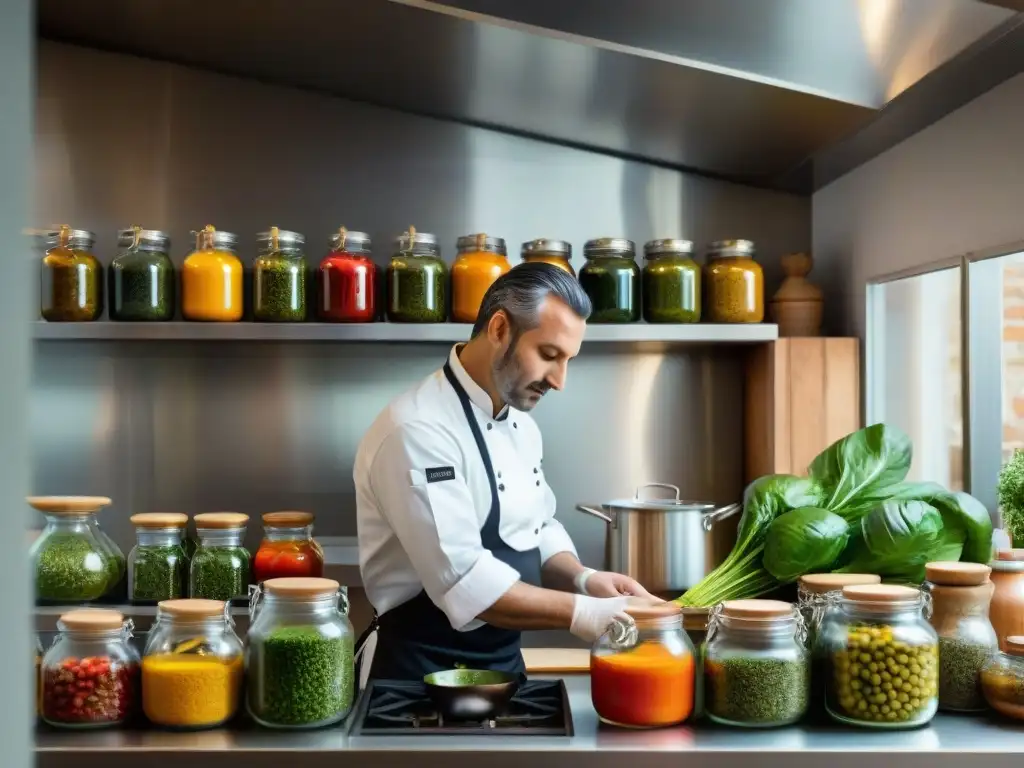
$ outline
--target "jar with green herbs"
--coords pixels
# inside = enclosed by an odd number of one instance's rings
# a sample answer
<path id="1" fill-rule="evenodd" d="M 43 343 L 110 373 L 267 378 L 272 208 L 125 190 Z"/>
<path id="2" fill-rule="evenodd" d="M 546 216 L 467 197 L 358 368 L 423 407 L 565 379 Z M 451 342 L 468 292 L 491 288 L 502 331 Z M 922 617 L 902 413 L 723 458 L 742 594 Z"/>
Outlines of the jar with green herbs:
<path id="1" fill-rule="evenodd" d="M 984 666 L 981 673 L 982 689 L 986 700 L 991 707 L 1002 715 L 1019 720 L 1024 720 L 1024 636 L 1012 635 L 1005 639 L 1005 649 L 994 654 Z"/>
<path id="2" fill-rule="evenodd" d="M 449 273 L 445 263 L 441 258 L 436 235 L 418 232 L 411 226 L 408 231 L 396 238 L 395 249 L 386 273 L 386 296 L 387 319 L 392 322 L 415 323 L 438 323 L 447 321 L 448 304 Z"/>
<path id="3" fill-rule="evenodd" d="M 248 515 L 230 512 L 196 514 L 194 519 L 199 541 L 190 565 L 189 597 L 225 601 L 247 599 L 250 581 L 250 554 L 243 545 Z"/>
<path id="4" fill-rule="evenodd" d="M 175 307 L 176 280 L 174 267 L 169 257 L 170 239 L 167 233 L 155 230 L 146 230 L 136 226 L 118 232 L 118 246 L 121 250 L 111 263 L 108 270 L 110 314 L 111 321 L 168 321 L 173 318 Z"/>
<path id="5" fill-rule="evenodd" d="M 830 716 L 838 722 L 872 728 L 893 729 L 917 727 L 930 722 L 938 708 L 939 670 L 938 636 L 923 615 L 927 605 L 926 594 L 913 587 L 880 584 L 844 587 L 837 609 L 828 612 L 818 631 L 815 652 L 828 657 L 831 666 L 825 681 L 826 708 Z"/>
<path id="6" fill-rule="evenodd" d="M 133 603 L 151 603 L 184 597 L 187 592 L 189 573 L 189 562 L 182 544 L 182 533 L 188 522 L 187 515 L 180 513 L 142 513 L 131 516 L 130 521 L 135 526 L 137 541 L 128 558 L 128 596 Z"/>
<path id="7" fill-rule="evenodd" d="M 764 318 L 764 281 L 762 267 L 754 260 L 755 244 L 748 240 L 724 240 L 712 243 L 708 250 L 704 274 L 704 291 L 705 297 L 703 311 L 705 319 L 712 323 L 761 323 Z"/>
<path id="8" fill-rule="evenodd" d="M 584 248 L 585 263 L 579 273 L 579 283 L 591 300 L 592 308 L 589 323 L 626 323 L 639 321 L 641 312 L 641 277 L 640 270 L 635 261 L 635 246 L 632 241 L 620 238 L 600 238 L 585 242 Z"/>
<path id="9" fill-rule="evenodd" d="M 932 602 L 930 623 L 938 635 L 939 653 L 939 710 L 959 712 L 972 712 L 987 709 L 981 685 L 981 670 L 999 648 L 998 638 L 989 619 L 989 608 L 994 590 L 990 577 L 991 567 L 982 564 L 956 561 L 927 563 L 926 568 L 926 587 Z"/>
<path id="10" fill-rule="evenodd" d="M 29 555 L 34 575 L 36 599 L 45 603 L 74 603 L 95 601 L 113 591 L 124 575 L 125 559 L 122 552 L 100 529 L 96 516 L 102 508 L 111 504 L 111 499 L 103 497 L 68 496 L 28 497 L 28 504 L 45 515 L 46 525 L 31 547 Z"/>
<path id="11" fill-rule="evenodd" d="M 253 316 L 255 320 L 265 322 L 301 322 L 305 320 L 307 310 L 306 279 L 307 267 L 303 250 L 304 238 L 301 234 L 272 227 L 269 231 L 257 234 L 258 254 L 253 265 Z"/>
<path id="12" fill-rule="evenodd" d="M 91 232 L 62 226 L 59 231 L 45 232 L 39 235 L 45 254 L 41 263 L 41 312 L 43 319 L 52 322 L 71 322 L 94 321 L 102 315 L 104 305 L 102 267 L 92 252 L 96 237 Z"/>
<path id="13" fill-rule="evenodd" d="M 355 692 L 354 635 L 352 625 L 338 604 L 344 596 L 338 583 L 332 579 L 291 577 L 267 580 L 254 593 L 250 612 L 253 620 L 249 632 L 247 710 L 254 720 L 265 727 L 288 729 L 316 728 L 336 723 L 345 718 L 351 709 Z"/>
<path id="14" fill-rule="evenodd" d="M 642 275 L 644 319 L 649 323 L 698 323 L 701 316 L 701 269 L 692 258 L 692 241 L 679 239 L 663 239 L 647 242 L 644 247 L 645 263 Z"/>

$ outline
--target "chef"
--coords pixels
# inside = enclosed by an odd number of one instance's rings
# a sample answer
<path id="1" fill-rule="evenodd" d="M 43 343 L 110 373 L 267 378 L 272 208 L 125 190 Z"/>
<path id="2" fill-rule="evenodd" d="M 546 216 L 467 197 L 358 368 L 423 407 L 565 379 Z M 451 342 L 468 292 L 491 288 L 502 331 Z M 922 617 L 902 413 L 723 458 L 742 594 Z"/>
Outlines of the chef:
<path id="1" fill-rule="evenodd" d="M 497 280 L 485 295 L 469 343 L 455 345 L 442 368 L 390 403 L 369 428 L 358 448 L 354 468 L 360 567 L 365 591 L 377 615 L 357 647 L 362 683 L 368 678 L 421 679 L 425 674 L 458 666 L 525 674 L 519 639 L 522 630 L 566 629 L 590 644 L 634 601 L 656 600 L 637 581 L 623 575 L 584 568 L 564 527 L 555 518 L 556 500 L 546 480 L 540 431 L 528 414 L 547 392 L 564 388 L 568 364 L 579 351 L 592 305 L 574 277 L 559 268 L 539 262 L 519 265 Z"/>

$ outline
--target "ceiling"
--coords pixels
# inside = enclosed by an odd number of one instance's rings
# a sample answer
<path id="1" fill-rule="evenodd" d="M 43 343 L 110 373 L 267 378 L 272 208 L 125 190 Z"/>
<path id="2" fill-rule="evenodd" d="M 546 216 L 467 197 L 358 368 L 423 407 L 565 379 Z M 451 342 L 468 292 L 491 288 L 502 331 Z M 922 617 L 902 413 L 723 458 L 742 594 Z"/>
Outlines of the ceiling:
<path id="1" fill-rule="evenodd" d="M 326 93 L 417 113 L 478 125 L 766 187 L 807 193 L 974 96 L 1020 69 L 1022 54 L 1006 54 L 1023 33 L 1015 2 L 975 2 L 965 0 L 611 0 L 260 0 L 37 0 L 40 36 Z"/>

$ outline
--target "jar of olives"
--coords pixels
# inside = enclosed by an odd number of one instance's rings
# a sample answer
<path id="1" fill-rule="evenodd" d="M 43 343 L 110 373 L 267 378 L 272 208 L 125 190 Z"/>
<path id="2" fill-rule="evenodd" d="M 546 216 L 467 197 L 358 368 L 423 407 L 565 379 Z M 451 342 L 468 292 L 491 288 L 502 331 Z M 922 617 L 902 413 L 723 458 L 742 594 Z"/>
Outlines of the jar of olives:
<path id="1" fill-rule="evenodd" d="M 575 276 L 576 273 L 571 264 L 572 246 L 568 241 L 544 238 L 540 238 L 523 243 L 521 249 L 521 257 L 524 264 L 534 262 L 547 263 L 560 268 Z"/>
<path id="2" fill-rule="evenodd" d="M 258 254 L 253 265 L 253 316 L 255 320 L 265 322 L 303 322 L 306 318 L 307 301 L 306 292 L 306 264 L 303 250 L 304 238 L 301 234 L 272 227 L 268 231 L 257 234 Z"/>
<path id="3" fill-rule="evenodd" d="M 938 707 L 939 659 L 937 634 L 925 618 L 928 597 L 917 588 L 879 584 L 844 587 L 838 606 L 828 612 L 817 634 L 814 651 L 830 661 L 825 681 L 826 709 L 832 718 L 842 723 L 877 728 L 906 728 L 924 725 L 932 719 Z"/>
<path id="4" fill-rule="evenodd" d="M 586 242 L 583 249 L 586 261 L 579 274 L 579 283 L 591 300 L 593 310 L 588 321 L 594 323 L 625 323 L 640 320 L 641 304 L 640 270 L 635 261 L 635 246 L 632 241 L 620 238 L 600 238 Z"/>
<path id="5" fill-rule="evenodd" d="M 701 288 L 700 269 L 691 257 L 693 245 L 691 241 L 678 239 L 663 239 L 647 242 L 644 247 L 645 263 L 642 274 L 644 319 L 650 323 L 696 323 L 701 319 Z"/>
<path id="6" fill-rule="evenodd" d="M 448 309 L 447 297 L 449 278 L 447 267 L 441 258 L 437 237 L 432 234 L 418 232 L 411 226 L 408 231 L 396 238 L 396 249 L 387 270 L 387 319 L 392 322 L 419 323 L 438 323 L 446 321 Z"/>
<path id="7" fill-rule="evenodd" d="M 755 244 L 748 240 L 725 240 L 712 243 L 708 250 L 704 278 L 704 314 L 707 321 L 713 323 L 761 323 L 764 318 L 764 281 L 762 267 L 754 260 Z"/>
<path id="8" fill-rule="evenodd" d="M 40 238 L 45 251 L 41 266 L 41 314 L 44 319 L 51 322 L 69 322 L 94 321 L 101 316 L 103 309 L 103 291 L 102 266 L 92 253 L 95 238 L 92 232 L 62 226 L 59 231 L 41 233 Z"/>

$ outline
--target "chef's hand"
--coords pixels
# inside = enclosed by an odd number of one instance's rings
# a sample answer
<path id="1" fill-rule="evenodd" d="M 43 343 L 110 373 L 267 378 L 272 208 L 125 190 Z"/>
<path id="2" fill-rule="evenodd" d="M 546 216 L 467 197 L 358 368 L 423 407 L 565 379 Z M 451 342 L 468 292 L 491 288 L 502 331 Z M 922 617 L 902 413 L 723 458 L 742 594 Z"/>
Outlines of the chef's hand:
<path id="1" fill-rule="evenodd" d="M 625 596 L 601 598 L 575 594 L 572 620 L 569 631 L 574 635 L 590 645 L 603 635 L 616 620 L 627 622 L 631 620 L 625 610 L 631 599 Z"/>
<path id="2" fill-rule="evenodd" d="M 627 576 L 612 572 L 587 569 L 578 575 L 575 581 L 576 589 L 580 594 L 598 597 L 634 596 L 658 600 L 635 580 Z"/>

